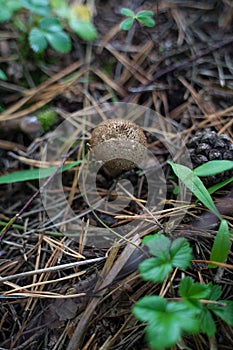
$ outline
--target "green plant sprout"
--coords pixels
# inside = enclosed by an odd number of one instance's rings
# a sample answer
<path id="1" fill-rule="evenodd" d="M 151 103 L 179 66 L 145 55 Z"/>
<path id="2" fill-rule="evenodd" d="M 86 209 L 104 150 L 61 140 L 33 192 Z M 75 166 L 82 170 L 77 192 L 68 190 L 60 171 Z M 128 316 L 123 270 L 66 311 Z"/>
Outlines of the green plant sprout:
<path id="1" fill-rule="evenodd" d="M 37 169 L 32 169 L 16 171 L 12 173 L 7 174 L 0 176 L 0 185 L 4 184 L 8 184 L 18 182 L 22 182 L 26 181 L 37 180 L 51 176 L 55 170 L 56 170 L 57 166 L 53 166 L 53 167 Z M 73 168 L 74 167 L 81 164 L 82 161 L 79 160 L 63 166 L 60 170 L 59 172 L 63 172 Z"/>
<path id="2" fill-rule="evenodd" d="M 182 336 L 200 333 L 204 333 L 210 338 L 214 336 L 216 332 L 216 326 L 214 317 L 217 316 L 233 327 L 233 301 L 227 300 L 219 300 L 222 292 L 221 287 L 212 285 L 212 283 L 204 284 L 196 282 L 190 277 L 184 277 L 181 281 L 178 287 L 178 293 L 179 297 L 170 300 L 164 297 L 153 295 L 143 297 L 136 302 L 132 309 L 134 316 L 139 320 L 147 324 L 145 331 L 146 339 L 153 350 L 160 350 L 170 347 L 180 342 Z M 188 241 L 184 238 L 178 238 L 172 241 L 161 233 L 147 236 L 143 239 L 143 243 L 148 246 L 150 252 L 153 257 L 144 260 L 139 266 L 139 274 L 145 281 L 162 282 L 171 274 L 174 268 L 178 268 L 185 270 L 189 267 L 192 257 L 192 251 Z"/>
<path id="3" fill-rule="evenodd" d="M 133 11 L 127 8 L 122 8 L 121 11 L 122 14 L 128 17 L 129 18 L 127 18 L 121 22 L 120 27 L 123 30 L 129 30 L 132 26 L 134 22 L 135 21 L 147 27 L 153 27 L 155 24 L 155 22 L 153 18 L 153 12 L 148 10 L 142 10 L 135 14 Z"/>
<path id="4" fill-rule="evenodd" d="M 30 47 L 34 52 L 39 53 L 43 52 L 49 44 L 56 52 L 67 53 L 71 51 L 71 38 L 69 32 L 73 32 L 86 41 L 94 40 L 97 36 L 97 32 L 95 27 L 91 21 L 91 16 L 88 7 L 85 5 L 70 5 L 64 0 L 8 0 L 10 1 L 0 0 L 0 6 L 1 10 L 0 15 L 0 23 L 2 22 L 11 21 L 12 25 L 18 30 L 28 37 Z M 28 11 L 29 16 L 28 17 L 27 24 L 18 23 L 16 18 L 13 17 L 21 11 Z"/>
<path id="5" fill-rule="evenodd" d="M 230 247 L 230 233 L 227 222 L 221 215 L 215 205 L 209 192 L 199 177 L 211 176 L 229 170 L 233 168 L 233 161 L 227 160 L 214 160 L 206 163 L 192 170 L 187 167 L 183 165 L 174 163 L 172 162 L 168 162 L 171 166 L 175 174 L 185 185 L 197 198 L 201 203 L 215 215 L 217 216 L 220 221 L 220 225 L 211 251 L 210 258 L 211 261 L 224 262 L 228 255 Z M 209 267 L 213 268 L 218 267 L 213 264 L 209 264 Z M 220 188 L 220 184 L 219 186 L 215 188 Z M 233 181 L 233 178 L 230 179 Z"/>

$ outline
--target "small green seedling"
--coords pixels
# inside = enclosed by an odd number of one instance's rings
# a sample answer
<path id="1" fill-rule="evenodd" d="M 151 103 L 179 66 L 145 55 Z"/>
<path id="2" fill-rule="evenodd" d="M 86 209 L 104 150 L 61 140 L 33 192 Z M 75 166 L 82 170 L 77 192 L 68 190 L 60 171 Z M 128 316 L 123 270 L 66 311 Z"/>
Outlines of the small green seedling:
<path id="1" fill-rule="evenodd" d="M 141 26 L 141 24 L 147 27 L 153 27 L 155 24 L 155 22 L 153 18 L 153 12 L 148 10 L 139 11 L 136 15 L 132 10 L 131 10 L 127 8 L 122 8 L 121 11 L 122 14 L 128 17 L 129 18 L 127 18 L 121 22 L 120 27 L 123 30 L 129 30 L 132 26 L 134 22 L 135 21 L 139 23 Z"/>
<path id="2" fill-rule="evenodd" d="M 133 307 L 132 312 L 137 319 L 147 324 L 145 332 L 146 338 L 152 349 L 159 350 L 170 347 L 180 342 L 182 336 L 200 333 L 204 333 L 210 338 L 214 336 L 216 332 L 216 326 L 214 316 L 218 316 L 232 327 L 233 323 L 233 301 L 227 300 L 219 300 L 222 291 L 220 286 L 213 286 L 212 283 L 204 284 L 195 281 L 190 277 L 184 277 L 179 284 L 177 292 L 179 297 L 172 300 L 157 295 L 145 296 L 138 300 Z M 172 241 L 167 237 L 162 234 L 154 234 L 144 238 L 143 243 L 148 246 L 150 252 L 153 257 L 145 260 L 139 265 L 139 271 L 142 278 L 147 281 L 158 282 L 163 282 L 172 272 L 176 267 L 184 270 L 188 268 L 191 262 L 192 256 L 192 251 L 188 241 L 183 238 L 178 238 Z"/>

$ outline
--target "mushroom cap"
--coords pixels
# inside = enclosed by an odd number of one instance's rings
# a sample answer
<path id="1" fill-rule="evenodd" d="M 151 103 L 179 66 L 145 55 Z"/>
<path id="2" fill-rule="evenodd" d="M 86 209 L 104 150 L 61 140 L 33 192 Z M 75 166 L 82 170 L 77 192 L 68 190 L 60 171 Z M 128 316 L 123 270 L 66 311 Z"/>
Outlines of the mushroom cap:
<path id="1" fill-rule="evenodd" d="M 118 119 L 112 119 L 101 122 L 93 131 L 90 141 L 90 145 L 94 153 L 97 160 L 103 161 L 105 169 L 117 171 L 128 170 L 133 168 L 142 161 L 145 153 L 145 148 L 147 144 L 146 136 L 144 134 L 143 130 L 135 123 L 125 119 L 120 118 Z"/>

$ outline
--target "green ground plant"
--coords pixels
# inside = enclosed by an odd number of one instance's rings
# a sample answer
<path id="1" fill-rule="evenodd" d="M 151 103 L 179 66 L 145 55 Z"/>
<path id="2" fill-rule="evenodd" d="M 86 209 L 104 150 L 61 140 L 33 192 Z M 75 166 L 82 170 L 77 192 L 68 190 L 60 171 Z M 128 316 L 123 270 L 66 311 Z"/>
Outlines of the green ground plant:
<path id="1" fill-rule="evenodd" d="M 216 328 L 215 317 L 217 316 L 233 327 L 233 301 L 229 300 L 221 300 L 222 290 L 220 286 L 210 283 L 206 284 L 195 282 L 193 278 L 189 277 L 185 277 L 181 279 L 178 288 L 178 297 L 170 299 L 156 295 L 152 295 L 143 297 L 136 302 L 132 309 L 134 316 L 139 320 L 147 324 L 145 332 L 146 338 L 152 349 L 159 350 L 173 346 L 181 341 L 182 336 L 200 333 L 204 333 L 210 338 L 214 336 L 216 332 Z M 145 281 L 162 282 L 169 277 L 175 268 L 186 270 L 190 265 L 192 257 L 192 250 L 188 241 L 184 238 L 178 238 L 172 241 L 167 237 L 162 234 L 154 234 L 144 238 L 143 243 L 148 246 L 150 253 L 153 257 L 144 260 L 139 266 L 139 271 L 140 275 Z"/>
<path id="2" fill-rule="evenodd" d="M 158 350 L 170 347 L 179 343 L 183 335 L 188 335 L 200 333 L 206 334 L 210 339 L 214 336 L 217 330 L 215 320 L 218 317 L 233 327 L 233 300 L 221 300 L 222 291 L 221 286 L 210 283 L 206 284 L 197 282 L 192 278 L 187 276 L 182 278 L 178 286 L 177 291 L 178 296 L 172 300 L 156 295 L 152 295 L 143 297 L 136 302 L 132 309 L 133 313 L 137 319 L 147 324 L 145 332 L 146 338 L 151 348 Z M 210 261 L 223 263 L 228 256 L 230 245 L 230 232 L 227 221 L 221 216 L 212 199 L 210 194 L 233 180 L 233 178 L 218 184 L 207 190 L 200 178 L 202 177 L 214 175 L 233 168 L 233 161 L 219 161 L 218 160 L 208 162 L 192 170 L 185 166 L 171 162 L 169 162 L 175 174 L 206 208 L 216 215 L 220 221 L 219 228 L 210 255 Z M 147 235 L 142 242 L 147 246 L 152 257 L 144 260 L 139 266 L 139 272 L 141 277 L 146 281 L 151 281 L 155 283 L 161 283 L 172 274 L 174 267 L 185 271 L 190 265 L 192 258 L 192 250 L 188 241 L 184 238 L 179 238 L 172 240 L 162 234 Z M 217 264 L 209 264 L 209 268 L 216 268 Z"/>
<path id="3" fill-rule="evenodd" d="M 95 39 L 97 35 L 96 29 L 91 20 L 91 16 L 88 7 L 85 5 L 69 5 L 67 1 L 63 0 L 8 0 L 10 1 L 0 0 L 0 6 L 1 10 L 0 15 L 0 23 L 7 22 L 11 23 L 13 28 L 21 34 L 27 37 L 29 46 L 34 52 L 39 53 L 43 52 L 49 44 L 56 52 L 67 53 L 71 50 L 71 35 L 69 34 L 75 33 L 82 39 L 86 41 L 90 41 Z M 23 19 L 25 15 L 25 22 Z"/>
<path id="4" fill-rule="evenodd" d="M 153 18 L 152 18 L 154 14 L 153 13 L 152 11 L 145 10 L 139 11 L 139 12 L 135 14 L 131 9 L 126 8 L 122 8 L 121 11 L 122 14 L 127 17 L 126 19 L 121 22 L 120 27 L 123 30 L 129 30 L 132 26 L 134 22 L 138 22 L 141 25 L 143 25 L 147 27 L 153 27 L 155 24 L 155 22 Z"/>

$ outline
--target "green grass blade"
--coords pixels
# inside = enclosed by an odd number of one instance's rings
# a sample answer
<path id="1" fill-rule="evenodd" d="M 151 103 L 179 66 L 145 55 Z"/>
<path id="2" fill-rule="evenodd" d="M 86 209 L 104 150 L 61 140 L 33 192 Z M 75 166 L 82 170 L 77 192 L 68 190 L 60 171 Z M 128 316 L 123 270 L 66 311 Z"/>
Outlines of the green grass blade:
<path id="1" fill-rule="evenodd" d="M 228 255 L 230 247 L 231 242 L 230 241 L 230 235 L 227 221 L 226 220 L 222 220 L 220 224 L 219 229 L 215 238 L 213 246 L 211 252 L 210 256 L 210 260 L 223 263 L 226 259 Z M 208 264 L 210 268 L 216 268 L 217 266 L 212 264 Z"/>
<path id="2" fill-rule="evenodd" d="M 183 165 L 171 162 L 168 162 L 171 166 L 173 170 L 176 175 L 185 185 L 198 199 L 201 202 L 213 213 L 221 220 L 222 219 L 220 214 L 213 201 L 208 191 L 201 180 L 200 179 L 194 172 L 194 171 Z"/>
<path id="3" fill-rule="evenodd" d="M 37 180 L 41 178 L 45 178 L 50 176 L 56 170 L 57 166 L 52 166 L 54 167 L 39 169 L 33 169 L 18 171 L 4 175 L 0 176 L 0 184 L 6 184 L 18 182 L 28 181 L 33 180 Z M 74 162 L 73 162 L 64 166 L 63 167 L 60 172 L 63 172 L 75 166 L 80 164 L 82 162 L 79 160 Z"/>
<path id="4" fill-rule="evenodd" d="M 215 192 L 228 184 L 232 182 L 233 182 L 233 177 L 230 178 L 226 180 L 216 184 L 208 188 L 208 192 L 211 194 Z"/>
<path id="5" fill-rule="evenodd" d="M 217 174 L 225 171 L 230 170 L 233 168 L 233 161 L 229 160 L 214 160 L 203 164 L 194 169 L 193 171 L 196 175 L 201 177 L 208 176 L 216 175 Z"/>

